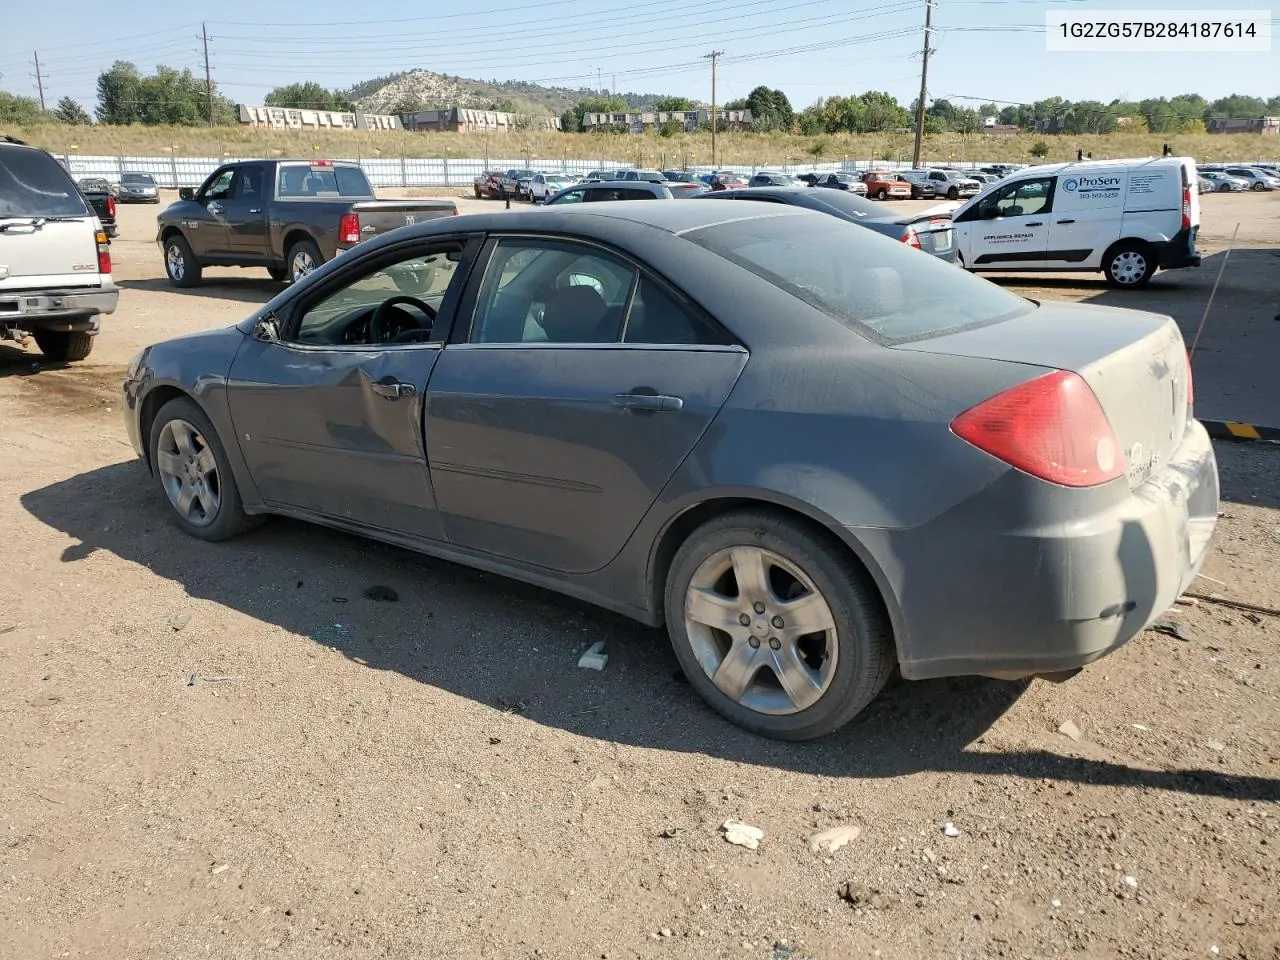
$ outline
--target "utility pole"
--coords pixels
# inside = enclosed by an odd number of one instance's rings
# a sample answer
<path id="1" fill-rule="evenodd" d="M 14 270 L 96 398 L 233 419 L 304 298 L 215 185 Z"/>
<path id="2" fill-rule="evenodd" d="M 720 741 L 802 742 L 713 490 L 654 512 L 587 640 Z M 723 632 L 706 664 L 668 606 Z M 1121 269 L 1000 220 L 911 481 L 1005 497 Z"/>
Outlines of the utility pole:
<path id="1" fill-rule="evenodd" d="M 597 66 L 597 96 L 603 96 L 602 77 L 602 69 Z"/>
<path id="2" fill-rule="evenodd" d="M 921 161 L 926 112 L 927 80 L 927 71 L 930 53 L 931 15 L 933 4 L 932 0 L 926 0 L 926 6 L 922 60 L 921 82 L 917 112 L 913 156 L 913 168 L 919 168 Z"/>
<path id="3" fill-rule="evenodd" d="M 723 51 L 713 50 L 710 54 L 704 55 L 703 59 L 710 59 L 712 68 L 711 101 L 711 158 L 713 171 L 716 165 L 717 159 L 717 62 L 719 57 L 723 55 Z"/>
<path id="4" fill-rule="evenodd" d="M 43 86 L 43 78 L 40 67 L 38 56 L 38 51 L 33 51 L 35 70 L 35 76 L 37 83 L 39 94 L 39 99 L 41 111 L 44 112 L 46 108 Z"/>
<path id="5" fill-rule="evenodd" d="M 203 44 L 204 62 L 206 77 L 206 96 L 209 127 L 214 127 L 214 118 L 212 86 L 208 44 L 209 40 L 206 23 L 202 23 L 202 33 L 201 37 Z"/>

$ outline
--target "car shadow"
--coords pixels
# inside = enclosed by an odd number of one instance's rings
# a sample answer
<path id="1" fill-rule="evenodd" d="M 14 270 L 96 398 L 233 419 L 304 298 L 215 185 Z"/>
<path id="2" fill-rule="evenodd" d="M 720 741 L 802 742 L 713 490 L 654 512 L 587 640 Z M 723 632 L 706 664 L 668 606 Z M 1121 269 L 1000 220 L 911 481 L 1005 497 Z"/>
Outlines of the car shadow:
<path id="1" fill-rule="evenodd" d="M 166 278 L 156 278 L 116 281 L 117 286 L 123 290 L 137 290 L 154 291 L 231 300 L 264 305 L 281 292 L 285 284 L 265 276 L 256 277 L 205 277 L 198 286 L 187 288 L 174 287 Z"/>
<path id="2" fill-rule="evenodd" d="M 890 688 L 853 723 L 823 740 L 798 744 L 767 740 L 742 731 L 710 711 L 683 680 L 664 633 L 560 596 L 498 577 L 315 526 L 278 518 L 234 541 L 211 544 L 184 535 L 168 520 L 168 509 L 140 464 L 128 461 L 94 470 L 25 494 L 21 503 L 37 519 L 75 539 L 61 557 L 71 565 L 102 549 L 182 585 L 185 591 L 326 645 L 369 669 L 394 671 L 420 683 L 575 734 L 656 749 L 706 754 L 745 763 L 836 777 L 882 779 L 923 771 L 1043 778 L 1258 799 L 1280 798 L 1280 781 L 1262 777 L 1229 777 L 1208 769 L 1152 771 L 1113 762 L 1066 757 L 1038 749 L 998 751 L 982 744 L 985 733 L 1020 697 L 1029 684 L 965 678 L 898 684 Z M 576 668 L 577 659 L 587 646 L 603 639 L 610 660 L 603 673 Z M 363 594 L 370 585 L 390 585 L 400 597 L 397 603 L 370 599 Z"/>

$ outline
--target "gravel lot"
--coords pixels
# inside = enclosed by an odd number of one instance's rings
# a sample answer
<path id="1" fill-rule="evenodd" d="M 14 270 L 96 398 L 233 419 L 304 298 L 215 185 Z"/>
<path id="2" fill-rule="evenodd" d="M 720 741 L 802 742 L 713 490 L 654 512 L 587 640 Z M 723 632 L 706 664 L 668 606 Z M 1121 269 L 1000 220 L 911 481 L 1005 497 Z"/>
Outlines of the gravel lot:
<path id="1" fill-rule="evenodd" d="M 141 345 L 176 334 L 232 323 L 280 289 L 260 271 L 213 270 L 195 292 L 169 288 L 153 240 L 155 207 L 124 207 L 113 253 L 123 294 L 89 361 L 60 370 L 11 345 L 0 346 L 0 524 L 10 545 L 0 558 L 0 578 L 11 584 L 0 612 L 0 956 L 29 958 L 362 957 L 423 958 L 971 958 L 1014 957 L 1280 958 L 1280 620 L 1208 603 L 1174 609 L 1185 638 L 1149 632 L 1065 684 L 953 680 L 894 686 L 849 728 L 819 743 L 789 745 L 754 739 L 711 714 L 680 679 L 664 635 L 535 589 L 300 523 L 278 520 L 234 542 L 210 545 L 179 534 L 123 436 L 117 388 L 126 361 Z M 1092 276 L 1000 280 L 1027 296 L 1108 302 L 1170 312 L 1193 337 L 1232 231 L 1240 231 L 1195 361 L 1198 413 L 1280 426 L 1280 389 L 1272 372 L 1280 347 L 1280 194 L 1203 197 L 1205 268 L 1159 275 L 1145 292 L 1120 295 Z M 1280 606 L 1280 447 L 1219 443 L 1224 512 L 1200 590 L 1256 604 Z M 765 831 L 757 852 L 726 843 L 718 828 L 732 816 Z M 862 832 L 834 855 L 809 851 L 810 835 L 843 824 Z M 577 655 L 602 638 L 611 657 L 603 674 L 576 669 Z M 369 585 L 394 587 L 397 603 L 365 598 Z"/>

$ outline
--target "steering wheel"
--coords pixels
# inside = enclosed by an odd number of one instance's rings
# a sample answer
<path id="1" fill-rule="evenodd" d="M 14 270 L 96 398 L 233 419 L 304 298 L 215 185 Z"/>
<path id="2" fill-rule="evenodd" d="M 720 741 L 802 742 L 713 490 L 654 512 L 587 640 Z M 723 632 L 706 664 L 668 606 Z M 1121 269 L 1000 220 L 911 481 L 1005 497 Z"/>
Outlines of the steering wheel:
<path id="1" fill-rule="evenodd" d="M 392 296 L 380 304 L 373 313 L 369 322 L 369 340 L 375 344 L 383 342 L 383 331 L 389 310 L 393 307 L 403 304 L 411 306 L 419 310 L 433 323 L 436 318 L 436 311 L 424 302 L 414 297 L 405 295 Z"/>

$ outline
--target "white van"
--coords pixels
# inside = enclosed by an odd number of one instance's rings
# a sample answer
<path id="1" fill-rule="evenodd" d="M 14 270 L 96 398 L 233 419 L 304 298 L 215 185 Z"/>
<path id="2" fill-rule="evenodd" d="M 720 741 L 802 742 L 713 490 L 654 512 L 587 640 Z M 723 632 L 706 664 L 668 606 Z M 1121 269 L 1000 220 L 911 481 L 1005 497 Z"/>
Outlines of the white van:
<path id="1" fill-rule="evenodd" d="M 972 271 L 1102 271 L 1111 286 L 1134 289 L 1145 284 L 1157 270 L 1201 265 L 1195 243 L 1200 219 L 1198 176 L 1194 160 L 1183 156 L 1043 165 L 1025 168 L 988 187 L 956 210 L 953 217 L 961 262 Z"/>

